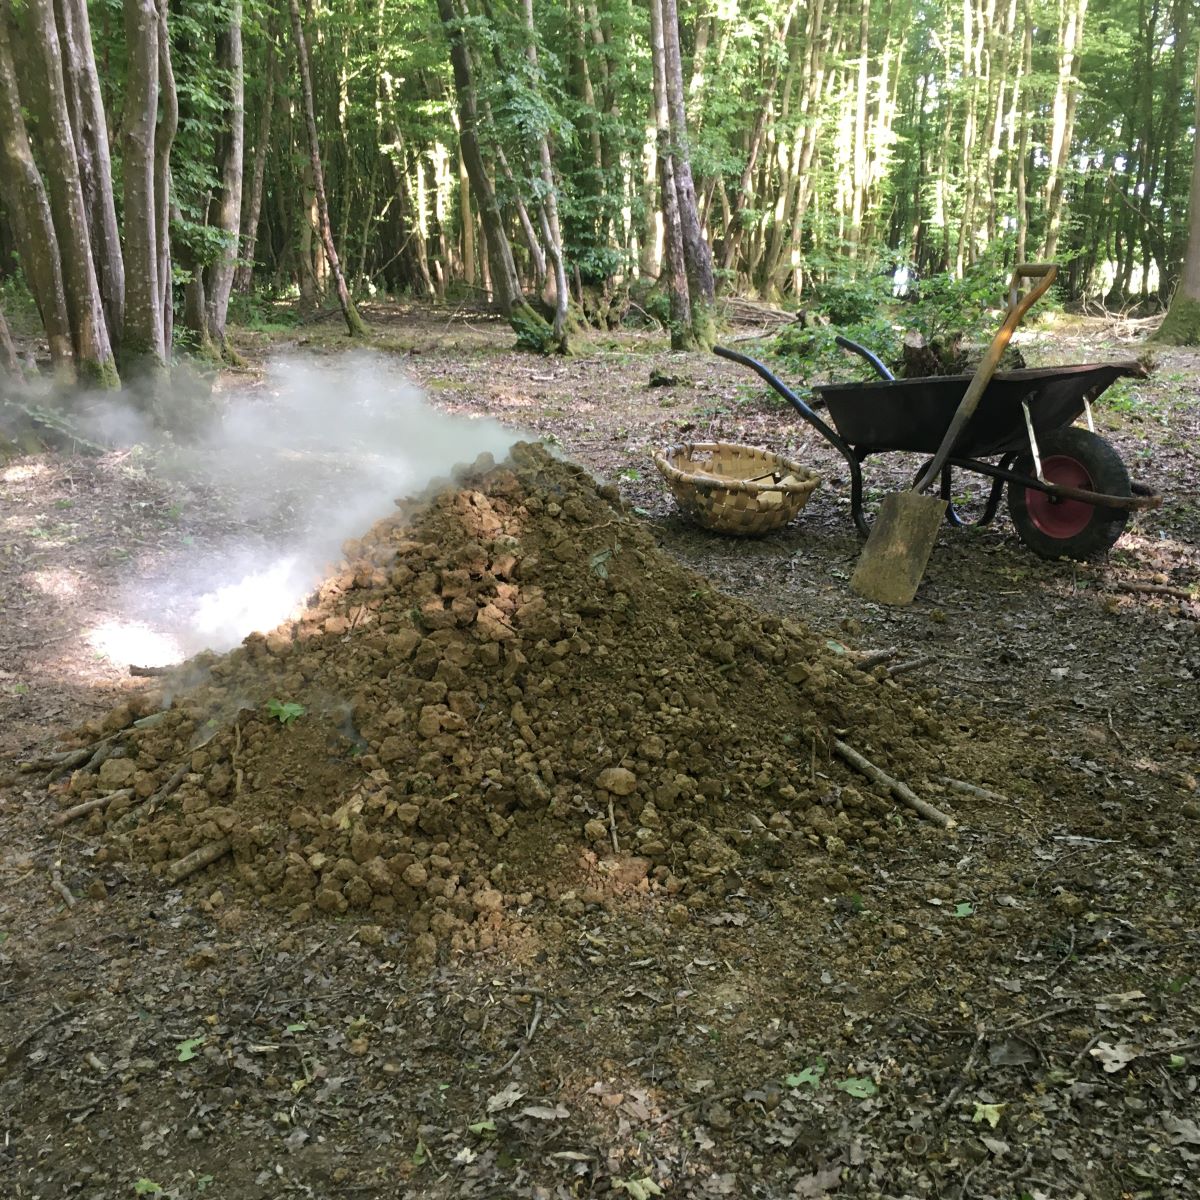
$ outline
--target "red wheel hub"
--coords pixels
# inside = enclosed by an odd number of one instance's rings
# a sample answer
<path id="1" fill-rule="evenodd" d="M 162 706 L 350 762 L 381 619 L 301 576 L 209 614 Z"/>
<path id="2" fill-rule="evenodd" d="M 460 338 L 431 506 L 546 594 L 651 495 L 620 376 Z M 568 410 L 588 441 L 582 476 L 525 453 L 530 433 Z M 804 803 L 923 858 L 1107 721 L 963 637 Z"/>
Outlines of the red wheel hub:
<path id="1" fill-rule="evenodd" d="M 1074 499 L 1056 499 L 1043 492 L 1027 489 L 1025 495 L 1026 508 L 1031 522 L 1046 536 L 1057 539 L 1066 539 L 1076 536 L 1087 527 L 1095 512 L 1093 505 Z M 1046 482 L 1092 491 L 1093 483 L 1090 473 L 1077 459 L 1064 455 L 1056 455 L 1042 460 L 1042 471 Z"/>

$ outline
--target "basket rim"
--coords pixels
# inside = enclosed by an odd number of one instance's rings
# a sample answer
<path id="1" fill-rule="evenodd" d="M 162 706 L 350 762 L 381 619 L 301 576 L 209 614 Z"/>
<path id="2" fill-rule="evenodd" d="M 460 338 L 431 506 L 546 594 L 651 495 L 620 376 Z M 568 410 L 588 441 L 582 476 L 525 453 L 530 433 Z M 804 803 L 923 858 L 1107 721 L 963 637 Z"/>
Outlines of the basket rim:
<path id="1" fill-rule="evenodd" d="M 781 492 L 787 495 L 811 492 L 821 481 L 821 474 L 775 451 L 743 444 L 724 442 L 688 442 L 671 444 L 663 449 L 654 451 L 652 456 L 657 468 L 670 481 L 706 490 L 719 488 L 734 493 L 760 494 L 766 492 Z M 797 477 L 797 482 L 785 485 L 782 481 L 762 482 L 754 480 L 743 480 L 682 470 L 671 461 L 673 456 L 696 451 L 712 451 L 721 449 L 728 449 L 751 452 L 773 462 L 776 466 Z"/>

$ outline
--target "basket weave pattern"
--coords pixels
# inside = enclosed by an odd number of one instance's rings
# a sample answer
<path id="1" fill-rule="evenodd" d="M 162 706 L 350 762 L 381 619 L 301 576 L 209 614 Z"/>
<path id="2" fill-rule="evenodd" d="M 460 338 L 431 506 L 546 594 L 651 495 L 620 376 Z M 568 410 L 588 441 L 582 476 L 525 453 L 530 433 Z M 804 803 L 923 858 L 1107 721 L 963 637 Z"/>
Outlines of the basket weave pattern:
<path id="1" fill-rule="evenodd" d="M 654 454 L 654 463 L 668 484 L 681 510 L 703 527 L 717 532 L 747 536 L 761 535 L 787 525 L 798 514 L 820 481 L 820 475 L 776 453 L 728 443 L 690 443 L 671 446 Z"/>

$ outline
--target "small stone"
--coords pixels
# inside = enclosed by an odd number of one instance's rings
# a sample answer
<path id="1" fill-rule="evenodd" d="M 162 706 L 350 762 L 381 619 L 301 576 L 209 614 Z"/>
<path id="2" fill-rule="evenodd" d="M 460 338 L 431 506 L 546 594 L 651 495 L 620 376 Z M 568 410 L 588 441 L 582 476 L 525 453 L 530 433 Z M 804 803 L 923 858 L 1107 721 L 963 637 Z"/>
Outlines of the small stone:
<path id="1" fill-rule="evenodd" d="M 617 796 L 628 796 L 637 790 L 637 779 L 633 772 L 623 767 L 611 767 L 600 772 L 596 779 L 596 786 Z"/>
<path id="2" fill-rule="evenodd" d="M 1079 915 L 1084 911 L 1085 905 L 1083 899 L 1065 890 L 1056 895 L 1055 902 L 1069 915 Z"/>
<path id="3" fill-rule="evenodd" d="M 605 821 L 594 818 L 585 823 L 584 829 L 584 835 L 590 842 L 597 843 L 605 841 L 608 836 L 608 827 Z"/>
<path id="4" fill-rule="evenodd" d="M 713 1129 L 724 1132 L 730 1130 L 733 1125 L 733 1116 L 724 1105 L 718 1102 L 714 1102 L 708 1106 L 706 1117 L 708 1125 Z"/>
<path id="5" fill-rule="evenodd" d="M 477 912 L 481 913 L 499 912 L 503 906 L 503 896 L 501 892 L 493 888 L 484 888 L 478 890 L 472 897 L 472 903 Z"/>
<path id="6" fill-rule="evenodd" d="M 103 881 L 97 878 L 92 880 L 87 887 L 87 894 L 89 898 L 99 901 L 106 899 L 108 894 L 107 889 Z"/>
<path id="7" fill-rule="evenodd" d="M 363 925 L 358 928 L 356 934 L 358 941 L 365 946 L 375 947 L 382 946 L 384 939 L 384 931 L 380 925 Z"/>
<path id="8" fill-rule="evenodd" d="M 129 758 L 109 758 L 99 768 L 99 779 L 102 784 L 114 788 L 121 788 L 132 785 L 138 770 L 133 759 Z"/>
<path id="9" fill-rule="evenodd" d="M 691 915 L 689 910 L 685 904 L 677 903 L 671 906 L 667 911 L 667 919 L 670 924 L 676 926 L 682 926 L 688 923 Z"/>
<path id="10" fill-rule="evenodd" d="M 431 933 L 426 932 L 418 935 L 413 940 L 409 954 L 410 961 L 415 965 L 429 965 L 435 960 L 437 951 L 437 940 Z"/>
<path id="11" fill-rule="evenodd" d="M 420 863 L 411 863 L 404 871 L 402 877 L 405 883 L 414 888 L 419 888 L 424 886 L 428 879 L 428 870 Z"/>

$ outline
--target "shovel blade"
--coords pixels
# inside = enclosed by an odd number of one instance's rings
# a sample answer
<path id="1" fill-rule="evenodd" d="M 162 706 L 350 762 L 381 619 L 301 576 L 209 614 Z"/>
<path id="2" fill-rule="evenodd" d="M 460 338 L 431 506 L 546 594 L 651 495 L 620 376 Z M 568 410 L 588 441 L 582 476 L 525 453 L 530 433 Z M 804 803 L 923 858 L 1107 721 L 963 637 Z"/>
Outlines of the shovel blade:
<path id="1" fill-rule="evenodd" d="M 942 499 L 907 491 L 889 495 L 885 498 L 851 580 L 851 588 L 864 598 L 888 605 L 905 605 L 912 601 L 923 576 L 948 505 Z"/>

